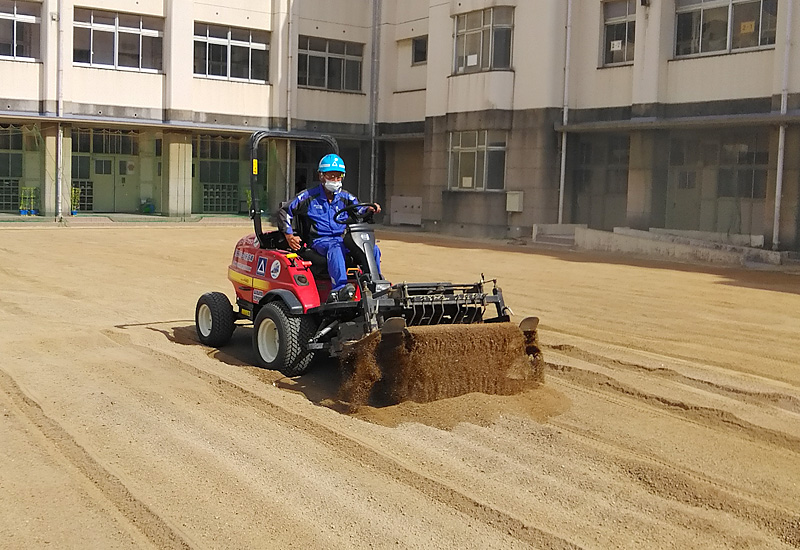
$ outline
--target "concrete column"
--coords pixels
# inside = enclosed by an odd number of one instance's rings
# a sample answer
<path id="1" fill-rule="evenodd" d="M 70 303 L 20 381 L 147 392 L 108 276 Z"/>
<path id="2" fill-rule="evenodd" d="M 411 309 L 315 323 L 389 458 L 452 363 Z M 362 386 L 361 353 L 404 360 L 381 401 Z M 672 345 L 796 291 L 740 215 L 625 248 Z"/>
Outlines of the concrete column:
<path id="1" fill-rule="evenodd" d="M 46 216 L 55 216 L 56 210 L 56 148 L 58 126 L 52 122 L 41 126 L 41 133 L 44 142 L 43 145 L 44 150 L 42 155 L 36 157 L 36 162 L 42 162 L 43 172 L 41 175 L 41 205 L 42 213 Z M 26 165 L 28 158 L 34 158 L 26 156 Z"/>
<path id="2" fill-rule="evenodd" d="M 165 35 L 168 39 L 164 45 L 165 99 L 165 111 L 167 120 L 191 120 L 193 108 L 192 95 L 193 63 L 189 61 L 194 59 L 193 44 L 193 2 L 189 0 L 167 0 Z"/>
<path id="3" fill-rule="evenodd" d="M 626 218 L 628 227 L 645 230 L 651 227 L 663 227 L 664 223 L 668 165 L 668 141 L 664 132 L 631 132 L 630 137 L 630 148 Z"/>
<path id="4" fill-rule="evenodd" d="M 192 144 L 191 133 L 165 133 L 163 137 L 163 150 L 165 154 L 164 167 L 162 167 L 163 181 L 161 193 L 161 208 L 162 214 L 172 217 L 181 217 L 191 215 L 192 209 Z"/>

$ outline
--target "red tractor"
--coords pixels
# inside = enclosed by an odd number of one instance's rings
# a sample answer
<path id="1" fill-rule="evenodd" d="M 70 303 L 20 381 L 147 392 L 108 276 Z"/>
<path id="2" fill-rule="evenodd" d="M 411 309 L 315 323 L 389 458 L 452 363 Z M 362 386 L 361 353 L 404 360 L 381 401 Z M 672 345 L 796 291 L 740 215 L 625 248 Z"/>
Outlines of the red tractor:
<path id="1" fill-rule="evenodd" d="M 480 327 L 489 323 L 508 323 L 510 319 L 501 291 L 494 283 L 487 292 L 485 280 L 468 284 L 455 284 L 447 282 L 391 284 L 379 272 L 373 254 L 375 242 L 371 213 L 366 213 L 368 204 L 353 205 L 335 214 L 336 220 L 347 225 L 344 240 L 351 253 L 348 259 L 349 280 L 356 289 L 352 301 L 325 302 L 332 288 L 325 258 L 304 245 L 300 251 L 292 251 L 281 231 L 263 232 L 256 188 L 258 146 L 262 139 L 273 138 L 324 141 L 338 154 L 337 142 L 331 137 L 298 132 L 258 131 L 251 136 L 249 146 L 253 170 L 251 176 L 252 201 L 250 210 L 255 232 L 238 240 L 227 274 L 234 287 L 236 299 L 233 307 L 225 293 L 211 292 L 202 295 L 197 302 L 195 317 L 198 338 L 204 344 L 218 348 L 228 343 L 235 328 L 242 322 L 253 325 L 252 340 L 257 364 L 291 376 L 303 374 L 308 368 L 315 354 L 323 353 L 333 357 L 339 357 L 348 345 L 360 341 L 378 331 L 382 334 L 408 333 L 409 328 L 425 325 L 471 325 L 478 340 Z M 527 318 L 520 327 L 527 336 L 535 338 L 537 318 Z M 303 238 L 303 227 L 297 227 L 295 232 Z M 514 325 L 513 332 L 521 333 Z"/>

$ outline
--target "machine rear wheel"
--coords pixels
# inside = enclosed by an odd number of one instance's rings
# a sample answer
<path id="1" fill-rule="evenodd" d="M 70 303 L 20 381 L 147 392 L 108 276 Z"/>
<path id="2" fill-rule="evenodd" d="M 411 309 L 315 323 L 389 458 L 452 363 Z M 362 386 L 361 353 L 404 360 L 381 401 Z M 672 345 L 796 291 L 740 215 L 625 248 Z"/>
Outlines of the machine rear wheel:
<path id="1" fill-rule="evenodd" d="M 201 296 L 197 303 L 195 317 L 196 330 L 199 339 L 203 344 L 214 347 L 221 347 L 229 342 L 235 327 L 233 311 L 230 301 L 225 294 L 218 292 L 210 292 Z"/>
<path id="2" fill-rule="evenodd" d="M 263 367 L 276 370 L 288 376 L 294 376 L 302 374 L 307 370 L 314 356 L 314 352 L 307 350 L 305 344 L 314 335 L 315 325 L 310 318 L 290 314 L 286 305 L 279 301 L 274 301 L 263 306 L 258 313 L 254 322 L 253 337 L 253 346 L 258 364 Z"/>

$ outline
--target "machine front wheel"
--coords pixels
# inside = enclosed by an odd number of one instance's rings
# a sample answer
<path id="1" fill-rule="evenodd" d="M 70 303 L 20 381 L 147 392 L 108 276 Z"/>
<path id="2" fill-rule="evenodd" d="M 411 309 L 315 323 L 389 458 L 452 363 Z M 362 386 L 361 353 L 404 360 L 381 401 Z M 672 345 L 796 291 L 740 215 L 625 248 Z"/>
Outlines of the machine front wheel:
<path id="1" fill-rule="evenodd" d="M 200 297 L 197 303 L 195 315 L 195 321 L 197 334 L 201 343 L 214 347 L 221 347 L 229 342 L 235 327 L 233 309 L 227 296 L 219 292 L 208 292 Z"/>
<path id="2" fill-rule="evenodd" d="M 296 376 L 304 373 L 308 369 L 315 353 L 307 349 L 306 344 L 313 335 L 315 328 L 311 319 L 305 317 L 290 314 L 286 305 L 279 301 L 274 301 L 263 306 L 258 313 L 254 322 L 253 337 L 253 347 L 259 365 L 266 368 L 277 370 L 287 376 Z"/>

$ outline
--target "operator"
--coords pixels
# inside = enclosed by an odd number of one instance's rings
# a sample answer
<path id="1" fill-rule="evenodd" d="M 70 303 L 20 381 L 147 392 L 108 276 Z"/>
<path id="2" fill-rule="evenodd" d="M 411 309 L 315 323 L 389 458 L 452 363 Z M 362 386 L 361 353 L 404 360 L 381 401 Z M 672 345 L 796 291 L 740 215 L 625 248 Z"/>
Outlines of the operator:
<path id="1" fill-rule="evenodd" d="M 284 234 L 291 250 L 301 249 L 301 237 L 294 233 L 292 222 L 297 215 L 299 225 L 307 230 L 306 238 L 310 241 L 310 247 L 319 254 L 327 258 L 328 271 L 333 285 L 328 301 L 350 301 L 356 292 L 352 284 L 347 283 L 345 256 L 349 251 L 342 238 L 347 226 L 334 220 L 334 214 L 353 204 L 358 204 L 358 199 L 353 195 L 342 188 L 342 180 L 346 173 L 344 161 L 338 154 L 327 154 L 319 161 L 318 172 L 320 184 L 315 187 L 301 191 L 292 201 L 280 209 L 278 215 L 279 230 Z M 371 212 L 380 213 L 381 207 L 375 202 L 374 206 L 364 207 L 360 214 Z M 374 250 L 375 261 L 380 273 L 380 250 L 376 244 Z"/>

